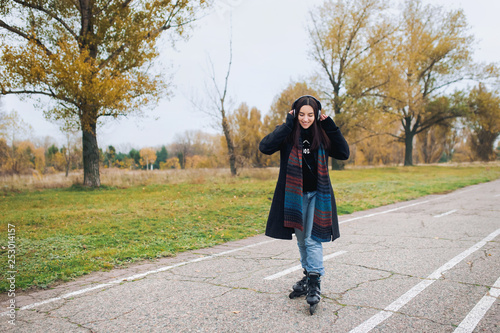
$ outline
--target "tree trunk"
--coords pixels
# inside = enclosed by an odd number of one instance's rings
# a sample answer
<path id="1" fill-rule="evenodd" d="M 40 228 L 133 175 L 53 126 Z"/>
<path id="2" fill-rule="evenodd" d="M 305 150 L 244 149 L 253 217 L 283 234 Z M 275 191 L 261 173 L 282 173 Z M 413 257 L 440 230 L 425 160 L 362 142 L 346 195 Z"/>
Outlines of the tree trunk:
<path id="1" fill-rule="evenodd" d="M 228 151 L 229 161 L 231 173 L 234 176 L 238 175 L 237 174 L 236 163 L 236 159 L 234 145 L 230 134 L 229 125 L 227 121 L 227 119 L 223 114 L 222 125 L 224 134 L 226 139 Z"/>
<path id="2" fill-rule="evenodd" d="M 496 133 L 492 133 L 485 130 L 480 130 L 477 134 L 477 140 L 478 144 L 474 148 L 477 156 L 480 160 L 485 162 L 490 161 L 495 159 L 494 147 L 494 143 L 497 137 Z"/>
<path id="3" fill-rule="evenodd" d="M 89 125 L 90 129 L 84 127 L 82 130 L 82 147 L 83 152 L 84 186 L 93 187 L 100 187 L 99 158 L 99 152 L 96 135 L 96 124 L 94 123 Z"/>
<path id="4" fill-rule="evenodd" d="M 412 156 L 413 152 L 413 143 L 414 133 L 408 131 L 405 135 L 405 151 L 404 166 L 412 166 L 413 164 L 413 158 Z"/>
<path id="5" fill-rule="evenodd" d="M 416 130 L 418 125 L 418 121 L 412 128 L 412 122 L 413 118 L 411 116 L 407 116 L 401 120 L 405 134 L 404 137 L 405 147 L 404 166 L 413 166 L 413 139 L 416 134 Z"/>
<path id="6" fill-rule="evenodd" d="M 67 162 L 65 168 L 65 177 L 68 177 L 69 173 L 70 164 L 71 163 Z"/>

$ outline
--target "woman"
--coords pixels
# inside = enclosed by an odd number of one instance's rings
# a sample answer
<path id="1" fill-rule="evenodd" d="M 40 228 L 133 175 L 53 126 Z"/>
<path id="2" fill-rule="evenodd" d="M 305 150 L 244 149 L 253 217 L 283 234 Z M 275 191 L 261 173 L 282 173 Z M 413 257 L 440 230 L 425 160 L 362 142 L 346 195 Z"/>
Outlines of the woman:
<path id="1" fill-rule="evenodd" d="M 310 306 L 311 315 L 313 314 L 320 299 L 320 277 L 324 275 L 322 242 L 332 241 L 340 237 L 335 199 L 328 172 L 328 155 L 340 160 L 346 160 L 349 156 L 349 147 L 340 130 L 331 118 L 321 113 L 321 104 L 315 97 L 307 95 L 298 98 L 292 105 L 292 109 L 287 116 L 285 124 L 276 127 L 274 131 L 263 138 L 259 146 L 260 152 L 270 155 L 280 150 L 280 170 L 266 228 L 266 235 L 277 239 L 292 239 L 292 233 L 296 234 L 302 268 L 304 269 L 304 277 L 294 285 L 290 298 L 307 295 L 306 299 Z"/>

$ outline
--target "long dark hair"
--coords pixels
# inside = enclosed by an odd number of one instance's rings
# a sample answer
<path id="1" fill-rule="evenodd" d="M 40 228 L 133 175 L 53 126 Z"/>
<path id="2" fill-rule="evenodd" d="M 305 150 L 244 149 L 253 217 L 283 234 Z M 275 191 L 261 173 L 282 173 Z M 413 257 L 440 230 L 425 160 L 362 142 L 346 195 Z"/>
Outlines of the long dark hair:
<path id="1" fill-rule="evenodd" d="M 298 120 L 298 114 L 302 106 L 307 105 L 311 106 L 313 108 L 315 119 L 310 128 L 312 139 L 311 150 L 317 150 L 322 144 L 324 149 L 328 150 L 330 146 L 330 141 L 328 137 L 323 129 L 319 123 L 318 116 L 319 110 L 319 106 L 315 99 L 308 96 L 304 96 L 299 98 L 295 104 L 295 110 L 294 127 L 291 133 L 288 137 L 288 142 L 291 143 L 298 148 L 301 131 L 301 126 Z"/>

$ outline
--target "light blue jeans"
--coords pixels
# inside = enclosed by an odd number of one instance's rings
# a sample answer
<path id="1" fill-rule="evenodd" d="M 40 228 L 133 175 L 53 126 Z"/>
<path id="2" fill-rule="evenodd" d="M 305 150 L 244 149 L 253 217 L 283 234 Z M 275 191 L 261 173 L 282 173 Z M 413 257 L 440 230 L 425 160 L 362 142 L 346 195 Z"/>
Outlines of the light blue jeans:
<path id="1" fill-rule="evenodd" d="M 309 272 L 315 272 L 323 276 L 325 272 L 323 265 L 323 252 L 322 243 L 311 238 L 311 234 L 313 223 L 315 207 L 316 191 L 308 192 L 303 193 L 303 205 L 302 209 L 303 223 L 303 232 L 295 228 L 295 234 L 296 234 L 302 268 Z"/>

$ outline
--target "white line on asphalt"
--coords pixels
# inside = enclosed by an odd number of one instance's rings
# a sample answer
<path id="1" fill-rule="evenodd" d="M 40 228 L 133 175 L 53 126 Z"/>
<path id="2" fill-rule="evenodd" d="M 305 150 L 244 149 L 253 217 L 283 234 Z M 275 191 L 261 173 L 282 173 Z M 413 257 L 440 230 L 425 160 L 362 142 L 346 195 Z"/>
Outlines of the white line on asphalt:
<path id="1" fill-rule="evenodd" d="M 499 197 L 500 195 L 500 194 L 498 194 L 493 197 Z"/>
<path id="2" fill-rule="evenodd" d="M 128 281 L 132 281 L 153 274 L 169 270 L 177 267 L 186 265 L 192 263 L 198 262 L 232 253 L 253 247 L 270 243 L 276 241 L 276 239 L 261 242 L 222 252 L 203 257 L 198 258 L 168 266 L 165 266 L 155 270 L 149 271 L 142 273 L 119 279 L 87 288 L 68 293 L 58 297 L 48 299 L 43 301 L 29 304 L 18 309 L 21 310 L 25 310 L 33 308 L 42 305 L 54 302 L 60 300 L 65 299 L 86 293 L 94 290 L 103 288 L 122 283 Z M 9 311 L 0 313 L 0 317 L 9 314 Z"/>
<path id="3" fill-rule="evenodd" d="M 295 271 L 302 269 L 301 265 L 297 265 L 282 271 L 270 276 L 265 277 L 264 280 L 273 280 L 286 275 Z M 338 251 L 323 257 L 323 261 L 325 261 L 337 256 L 338 256 L 348 252 L 346 251 Z"/>
<path id="4" fill-rule="evenodd" d="M 431 199 L 422 201 L 407 205 L 391 209 L 384 211 L 374 213 L 357 217 L 352 218 L 342 221 L 338 223 L 341 224 L 352 221 L 361 219 L 375 216 L 392 212 L 411 207 L 438 200 L 440 200 L 448 196 L 453 195 L 465 193 L 471 191 L 477 190 L 477 186 L 473 188 L 467 189 L 462 191 L 458 190 L 456 190 L 460 192 L 453 192 L 453 193 L 441 196 Z"/>
<path id="5" fill-rule="evenodd" d="M 497 299 L 500 295 L 500 278 L 498 278 L 490 290 L 476 305 L 469 313 L 459 325 L 454 332 L 457 333 L 469 333 L 473 331 L 477 325 Z"/>
<path id="6" fill-rule="evenodd" d="M 456 209 L 449 211 L 438 215 L 432 216 L 435 218 L 439 218 L 444 216 L 449 215 L 457 211 L 457 209 Z"/>
<path id="7" fill-rule="evenodd" d="M 415 286 L 377 314 L 373 316 L 349 332 L 352 333 L 368 332 L 387 319 L 392 316 L 393 313 L 397 311 L 409 302 L 421 292 L 437 280 L 440 279 L 443 273 L 452 268 L 468 256 L 476 251 L 492 240 L 500 234 L 500 229 L 498 229 L 482 240 L 470 248 L 456 256 L 435 271 L 424 280 Z"/>
<path id="8" fill-rule="evenodd" d="M 341 224 L 352 221 L 361 219 L 375 216 L 392 212 L 406 208 L 419 205 L 440 199 L 441 198 L 434 198 L 436 199 L 427 200 L 399 207 L 391 209 L 384 211 L 374 213 L 357 217 L 352 218 L 339 222 L 339 224 Z"/>

